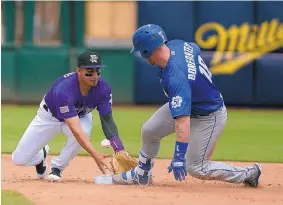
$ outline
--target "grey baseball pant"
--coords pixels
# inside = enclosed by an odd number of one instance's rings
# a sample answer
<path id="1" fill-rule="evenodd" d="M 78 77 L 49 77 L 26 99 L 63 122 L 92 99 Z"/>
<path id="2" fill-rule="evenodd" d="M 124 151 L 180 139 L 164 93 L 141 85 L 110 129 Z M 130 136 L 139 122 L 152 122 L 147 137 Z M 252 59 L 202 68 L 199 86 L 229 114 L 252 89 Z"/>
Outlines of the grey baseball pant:
<path id="1" fill-rule="evenodd" d="M 210 114 L 209 116 L 203 116 L 190 119 L 190 129 L 189 144 L 186 156 L 186 164 L 187 172 L 192 176 L 200 179 L 211 180 L 219 180 L 234 183 L 241 183 L 250 175 L 252 167 L 236 167 L 230 164 L 216 161 L 211 161 L 210 159 L 217 141 L 225 126 L 227 119 L 227 112 L 225 106 L 215 112 Z M 168 102 L 154 113 L 150 119 L 142 126 L 142 145 L 141 149 L 148 157 L 153 158 L 158 154 L 161 139 L 175 132 L 175 121 L 172 117 Z"/>

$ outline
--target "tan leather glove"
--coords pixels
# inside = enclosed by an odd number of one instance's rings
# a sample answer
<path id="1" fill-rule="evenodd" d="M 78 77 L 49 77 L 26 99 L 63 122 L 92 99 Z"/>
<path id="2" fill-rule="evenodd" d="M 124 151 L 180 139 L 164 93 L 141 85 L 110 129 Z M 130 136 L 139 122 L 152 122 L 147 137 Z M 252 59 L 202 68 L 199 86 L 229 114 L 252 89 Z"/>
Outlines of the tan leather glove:
<path id="1" fill-rule="evenodd" d="M 138 163 L 138 160 L 137 160 L 131 156 L 128 152 L 123 150 L 123 151 L 118 152 L 113 154 L 112 161 L 111 159 L 111 164 L 114 174 L 120 174 L 120 173 L 128 171 L 132 169 L 133 168 L 137 167 Z"/>

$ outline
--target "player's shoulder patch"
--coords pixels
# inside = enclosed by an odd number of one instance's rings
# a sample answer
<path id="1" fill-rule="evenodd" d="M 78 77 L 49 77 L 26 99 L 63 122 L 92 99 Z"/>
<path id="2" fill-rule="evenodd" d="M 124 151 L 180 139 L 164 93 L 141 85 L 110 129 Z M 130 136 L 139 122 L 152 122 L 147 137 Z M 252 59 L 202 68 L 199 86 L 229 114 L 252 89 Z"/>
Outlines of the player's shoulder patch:
<path id="1" fill-rule="evenodd" d="M 63 114 L 69 112 L 69 110 L 68 106 L 62 106 L 64 107 L 59 107 L 61 113 Z"/>
<path id="2" fill-rule="evenodd" d="M 176 108 L 181 107 L 181 105 L 183 100 L 181 96 L 176 96 L 172 98 L 171 104 L 172 108 Z"/>

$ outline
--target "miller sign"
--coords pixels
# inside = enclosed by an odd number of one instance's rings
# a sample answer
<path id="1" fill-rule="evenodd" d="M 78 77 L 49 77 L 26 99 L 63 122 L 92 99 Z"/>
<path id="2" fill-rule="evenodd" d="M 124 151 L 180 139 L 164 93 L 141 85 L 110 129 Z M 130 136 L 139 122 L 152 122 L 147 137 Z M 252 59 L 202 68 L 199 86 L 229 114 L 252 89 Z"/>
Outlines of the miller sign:
<path id="1" fill-rule="evenodd" d="M 210 71 L 215 74 L 232 74 L 236 72 L 240 69 L 254 60 L 259 58 L 263 55 L 283 47 L 283 23 L 278 21 L 278 19 L 272 19 L 270 22 L 266 21 L 258 25 L 249 25 L 248 23 L 244 23 L 240 26 L 232 25 L 227 29 L 222 25 L 216 22 L 211 22 L 201 25 L 195 33 L 196 42 L 201 48 L 208 49 L 217 48 L 210 63 Z M 204 34 L 210 31 L 216 32 L 204 40 Z"/>

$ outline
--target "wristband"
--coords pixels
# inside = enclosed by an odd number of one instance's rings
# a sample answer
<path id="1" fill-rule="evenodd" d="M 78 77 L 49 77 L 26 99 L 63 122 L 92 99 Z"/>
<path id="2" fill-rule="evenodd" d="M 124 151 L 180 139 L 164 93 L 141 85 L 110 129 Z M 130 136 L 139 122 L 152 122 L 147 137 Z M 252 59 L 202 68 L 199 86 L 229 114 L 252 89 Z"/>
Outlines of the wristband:
<path id="1" fill-rule="evenodd" d="M 175 145 L 175 149 L 174 158 L 184 159 L 187 151 L 188 143 L 187 143 L 176 141 Z"/>
<path id="2" fill-rule="evenodd" d="M 124 147 L 119 137 L 117 136 L 113 136 L 110 140 L 111 145 L 113 148 L 115 152 L 115 153 L 120 151 L 124 150 Z"/>

